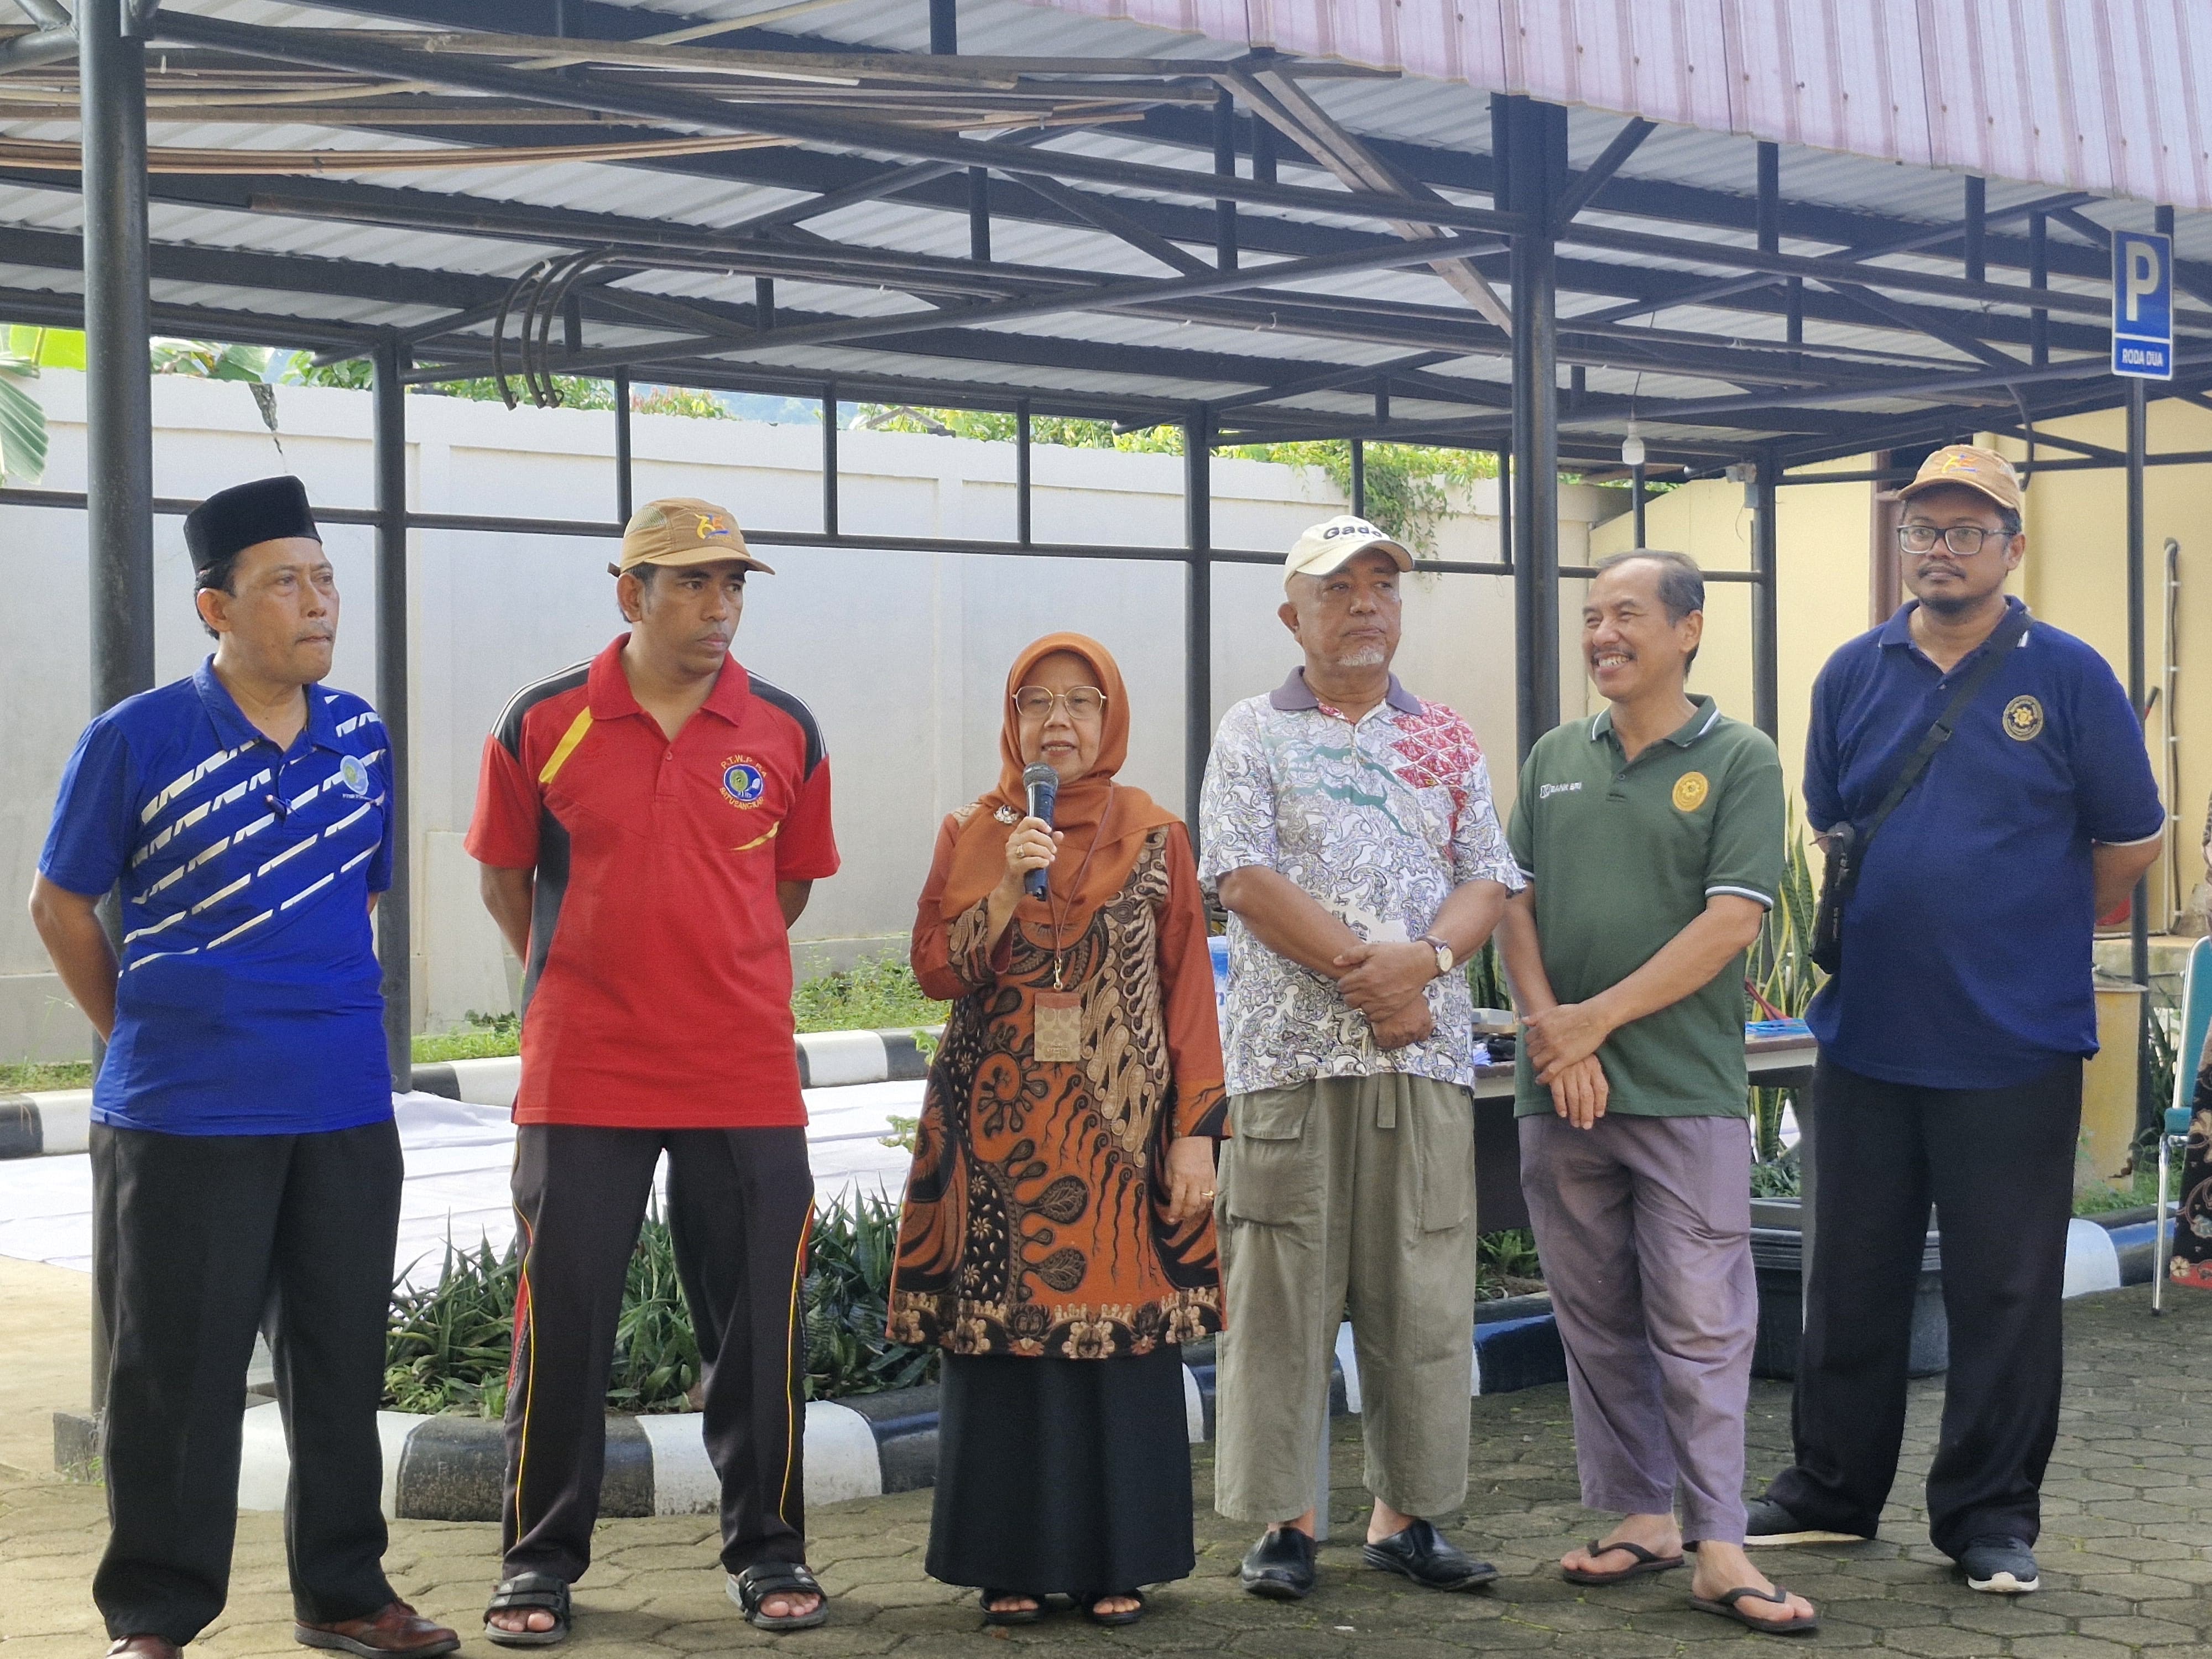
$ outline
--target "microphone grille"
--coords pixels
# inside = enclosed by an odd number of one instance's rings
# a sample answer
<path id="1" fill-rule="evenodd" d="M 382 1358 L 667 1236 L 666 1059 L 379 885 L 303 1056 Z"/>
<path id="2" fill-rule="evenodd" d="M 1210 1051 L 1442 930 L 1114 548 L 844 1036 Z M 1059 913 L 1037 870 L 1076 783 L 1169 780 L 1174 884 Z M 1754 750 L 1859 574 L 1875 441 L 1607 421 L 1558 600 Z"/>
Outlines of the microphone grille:
<path id="1" fill-rule="evenodd" d="M 1060 780 L 1058 772 L 1048 764 L 1039 763 L 1030 765 L 1022 775 L 1024 788 L 1043 786 L 1055 788 Z"/>

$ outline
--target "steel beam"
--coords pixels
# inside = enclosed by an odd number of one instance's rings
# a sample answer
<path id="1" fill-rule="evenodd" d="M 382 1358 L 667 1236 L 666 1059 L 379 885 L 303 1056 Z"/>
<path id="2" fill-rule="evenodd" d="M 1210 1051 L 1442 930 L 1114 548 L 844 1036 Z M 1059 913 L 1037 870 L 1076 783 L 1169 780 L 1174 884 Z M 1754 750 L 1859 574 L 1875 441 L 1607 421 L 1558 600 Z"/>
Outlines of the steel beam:
<path id="1" fill-rule="evenodd" d="M 612 376 L 612 387 L 615 442 L 615 497 L 617 521 L 626 525 L 634 514 L 634 491 L 632 385 L 629 369 L 618 368 Z"/>
<path id="2" fill-rule="evenodd" d="M 1778 538 L 1777 480 L 1781 467 L 1772 453 L 1761 453 L 1755 462 L 1752 562 L 1755 585 L 1752 590 L 1752 665 L 1753 723 L 1771 738 L 1778 738 L 1778 608 L 1777 549 Z"/>
<path id="3" fill-rule="evenodd" d="M 1212 555 L 1211 471 L 1212 421 L 1209 412 L 1200 407 L 1184 422 L 1186 534 L 1185 753 L 1184 821 L 1194 848 L 1199 842 L 1202 789 L 1212 734 L 1211 589 Z"/>
<path id="4" fill-rule="evenodd" d="M 1565 110 L 1518 97 L 1502 100 L 1509 145 L 1505 186 L 1508 208 L 1530 227 L 1513 239 L 1510 283 L 1513 313 L 1513 548 L 1517 684 L 1517 748 L 1523 759 L 1538 738 L 1558 723 L 1559 708 L 1558 496 L 1559 453 L 1555 246 L 1551 229 L 1565 161 Z"/>
<path id="5" fill-rule="evenodd" d="M 386 736 L 392 836 L 391 884 L 378 903 L 377 944 L 382 976 L 387 1055 L 395 1091 L 411 1089 L 412 1001 L 410 633 L 404 357 L 396 339 L 379 342 L 372 355 L 374 371 L 373 401 L 377 617 L 376 646 L 376 702 Z"/>

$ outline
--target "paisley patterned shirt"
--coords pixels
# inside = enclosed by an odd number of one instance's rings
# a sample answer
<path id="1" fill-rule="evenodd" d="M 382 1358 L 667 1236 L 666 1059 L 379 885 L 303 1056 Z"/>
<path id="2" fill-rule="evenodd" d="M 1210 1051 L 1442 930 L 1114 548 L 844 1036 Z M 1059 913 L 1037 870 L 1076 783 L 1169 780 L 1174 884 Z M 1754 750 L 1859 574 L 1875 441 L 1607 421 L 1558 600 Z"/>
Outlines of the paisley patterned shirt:
<path id="1" fill-rule="evenodd" d="M 1449 893 L 1467 881 L 1493 880 L 1515 891 L 1523 884 L 1495 813 L 1486 764 L 1472 730 L 1452 709 L 1412 696 L 1392 676 L 1385 700 L 1355 723 L 1315 696 L 1299 669 L 1275 693 L 1236 704 L 1220 724 L 1209 759 L 1202 798 L 1200 876 L 1210 890 L 1231 871 L 1253 865 L 1281 872 L 1369 942 L 1413 940 L 1428 932 Z M 1473 1086 L 1472 997 L 1462 975 L 1441 975 L 1426 988 L 1435 1030 L 1427 1039 L 1390 1051 L 1376 1047 L 1368 1021 L 1344 1000 L 1333 982 L 1268 950 L 1232 914 L 1224 1042 L 1227 1088 L 1233 1095 L 1292 1085 L 1315 1078 L 1361 1076 L 1393 1071 Z"/>

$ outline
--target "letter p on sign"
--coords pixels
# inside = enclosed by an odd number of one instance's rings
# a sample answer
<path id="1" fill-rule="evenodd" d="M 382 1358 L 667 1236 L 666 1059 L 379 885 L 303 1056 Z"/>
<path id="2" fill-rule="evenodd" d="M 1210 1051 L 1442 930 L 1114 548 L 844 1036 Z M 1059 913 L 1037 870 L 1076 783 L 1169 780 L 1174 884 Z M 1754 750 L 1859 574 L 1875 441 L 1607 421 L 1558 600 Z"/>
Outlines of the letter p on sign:
<path id="1" fill-rule="evenodd" d="M 2172 375 L 2172 239 L 2154 233 L 2118 231 L 2112 234 L 2112 372 L 2122 376 L 2167 380 Z"/>

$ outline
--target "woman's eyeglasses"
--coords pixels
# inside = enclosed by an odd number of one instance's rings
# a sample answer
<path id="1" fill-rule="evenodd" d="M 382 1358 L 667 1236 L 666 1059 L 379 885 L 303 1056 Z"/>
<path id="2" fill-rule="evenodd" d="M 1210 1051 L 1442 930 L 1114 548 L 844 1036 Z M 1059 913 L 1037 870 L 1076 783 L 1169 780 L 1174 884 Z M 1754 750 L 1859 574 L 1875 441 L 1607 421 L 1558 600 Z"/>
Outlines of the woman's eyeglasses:
<path id="1" fill-rule="evenodd" d="M 1070 718 L 1078 721 L 1100 719 L 1107 701 L 1105 694 L 1095 687 L 1078 686 L 1059 694 L 1040 687 L 1024 687 L 1012 696 L 1017 713 L 1024 720 L 1043 720 L 1048 719 L 1056 702 L 1064 705 Z"/>

